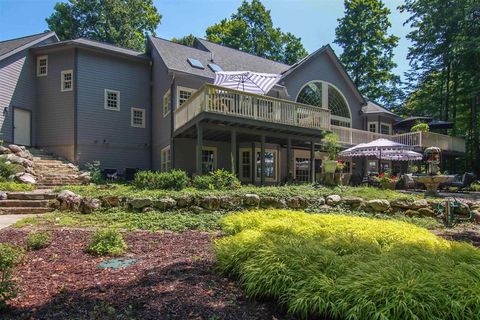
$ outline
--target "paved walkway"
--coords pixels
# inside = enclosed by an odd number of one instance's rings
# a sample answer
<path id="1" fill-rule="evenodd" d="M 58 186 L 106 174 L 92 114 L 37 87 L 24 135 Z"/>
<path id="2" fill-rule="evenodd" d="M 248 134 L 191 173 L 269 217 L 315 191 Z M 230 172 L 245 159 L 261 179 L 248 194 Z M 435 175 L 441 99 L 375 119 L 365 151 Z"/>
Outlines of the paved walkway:
<path id="1" fill-rule="evenodd" d="M 24 218 L 30 217 L 37 216 L 36 214 L 16 214 L 18 215 L 12 214 L 14 215 L 0 215 L 0 229 L 6 228 L 7 227 L 11 225 Z"/>

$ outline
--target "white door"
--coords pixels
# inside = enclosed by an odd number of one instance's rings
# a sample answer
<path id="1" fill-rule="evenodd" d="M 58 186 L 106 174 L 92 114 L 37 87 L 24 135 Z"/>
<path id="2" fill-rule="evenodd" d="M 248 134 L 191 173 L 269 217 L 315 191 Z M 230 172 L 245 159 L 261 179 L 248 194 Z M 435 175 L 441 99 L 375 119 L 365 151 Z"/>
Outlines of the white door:
<path id="1" fill-rule="evenodd" d="M 14 108 L 14 143 L 20 145 L 31 146 L 31 113 L 28 111 L 16 108 Z"/>

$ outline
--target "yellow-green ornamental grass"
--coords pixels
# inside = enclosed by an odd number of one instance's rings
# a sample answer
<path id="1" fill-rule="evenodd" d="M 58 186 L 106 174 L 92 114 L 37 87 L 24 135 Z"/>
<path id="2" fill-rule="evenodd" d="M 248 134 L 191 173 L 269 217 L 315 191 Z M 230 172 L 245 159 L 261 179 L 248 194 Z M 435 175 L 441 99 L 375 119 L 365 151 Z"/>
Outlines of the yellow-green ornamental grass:
<path id="1" fill-rule="evenodd" d="M 255 298 L 273 298 L 288 308 L 289 312 L 305 317 L 312 315 L 324 315 L 348 319 L 480 319 L 480 251 L 469 244 L 448 241 L 434 235 L 425 229 L 404 222 L 379 220 L 367 218 L 335 215 L 316 215 L 284 210 L 267 210 L 246 212 L 225 217 L 222 222 L 223 229 L 229 235 L 216 241 L 215 248 L 220 270 L 226 274 L 238 278 L 248 295 Z"/>

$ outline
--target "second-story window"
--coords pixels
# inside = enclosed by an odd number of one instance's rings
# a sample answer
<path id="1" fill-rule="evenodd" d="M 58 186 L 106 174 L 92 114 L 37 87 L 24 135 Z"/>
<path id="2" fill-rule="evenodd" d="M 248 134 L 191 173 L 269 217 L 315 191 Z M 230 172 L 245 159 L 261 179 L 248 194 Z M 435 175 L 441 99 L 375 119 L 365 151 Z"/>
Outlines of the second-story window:
<path id="1" fill-rule="evenodd" d="M 380 126 L 380 133 L 387 135 L 389 135 L 391 130 L 389 129 L 391 129 L 389 124 L 383 124 L 383 122 Z"/>
<path id="2" fill-rule="evenodd" d="M 194 91 L 194 89 L 181 87 L 177 87 L 177 107 L 180 107 L 184 103 L 190 98 Z"/>
<path id="3" fill-rule="evenodd" d="M 104 104 L 104 108 L 108 110 L 119 111 L 120 111 L 120 92 L 115 90 L 105 89 Z"/>
<path id="4" fill-rule="evenodd" d="M 61 91 L 63 92 L 67 91 L 71 91 L 73 87 L 73 74 L 72 70 L 65 70 L 61 72 Z"/>
<path id="5" fill-rule="evenodd" d="M 171 107 L 171 92 L 169 89 L 165 94 L 163 98 L 163 116 L 165 117 L 170 113 Z"/>
<path id="6" fill-rule="evenodd" d="M 377 131 L 377 123 L 370 122 L 368 125 L 368 131 L 376 133 Z"/>
<path id="7" fill-rule="evenodd" d="M 131 126 L 134 127 L 141 128 L 145 128 L 145 109 L 137 108 L 131 108 Z"/>
<path id="8" fill-rule="evenodd" d="M 47 76 L 48 72 L 48 56 L 44 55 L 46 56 L 41 56 L 37 57 L 37 75 L 38 77 L 43 76 Z"/>

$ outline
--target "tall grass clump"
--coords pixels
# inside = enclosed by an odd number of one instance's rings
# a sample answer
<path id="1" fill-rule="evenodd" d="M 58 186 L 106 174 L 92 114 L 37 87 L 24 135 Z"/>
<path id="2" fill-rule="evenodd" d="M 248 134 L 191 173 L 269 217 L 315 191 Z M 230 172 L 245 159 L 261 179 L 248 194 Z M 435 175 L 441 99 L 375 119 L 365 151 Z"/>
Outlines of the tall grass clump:
<path id="1" fill-rule="evenodd" d="M 179 170 L 172 170 L 168 172 L 143 171 L 137 172 L 134 177 L 133 184 L 136 188 L 141 189 L 158 189 L 177 190 L 181 190 L 187 187 L 189 179 L 185 171 Z"/>
<path id="2" fill-rule="evenodd" d="M 275 300 L 286 307 L 290 312 L 303 318 L 311 316 L 324 316 L 343 319 L 480 319 L 480 251 L 469 244 L 448 241 L 434 235 L 425 229 L 403 222 L 337 215 L 316 215 L 283 210 L 271 210 L 241 213 L 225 217 L 221 223 L 227 236 L 216 241 L 215 248 L 219 268 L 223 273 L 238 279 L 249 297 Z"/>

